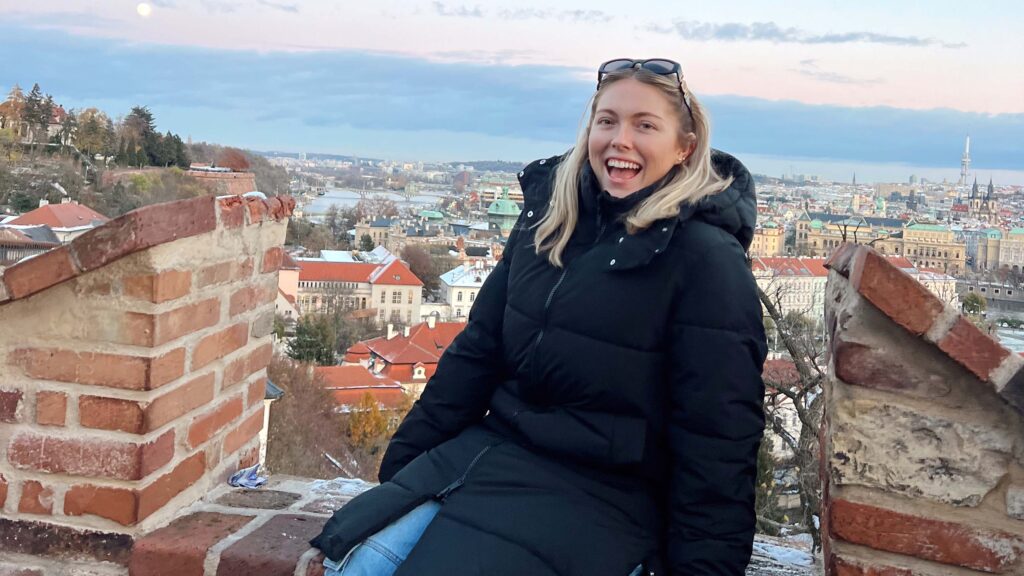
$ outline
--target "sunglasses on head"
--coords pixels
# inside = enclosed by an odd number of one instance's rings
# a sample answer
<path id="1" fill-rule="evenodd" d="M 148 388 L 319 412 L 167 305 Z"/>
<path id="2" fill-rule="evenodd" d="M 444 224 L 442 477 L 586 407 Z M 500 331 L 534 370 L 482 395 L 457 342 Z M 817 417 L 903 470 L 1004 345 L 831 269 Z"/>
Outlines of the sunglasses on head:
<path id="1" fill-rule="evenodd" d="M 637 68 L 643 69 L 658 75 L 676 75 L 683 98 L 684 103 L 688 110 L 691 120 L 693 120 L 693 114 L 690 102 L 690 96 L 683 88 L 682 82 L 683 78 L 681 65 L 677 62 L 666 59 L 654 59 L 638 60 L 621 58 L 610 60 L 600 65 L 598 72 L 598 87 L 605 76 L 610 73 Z"/>

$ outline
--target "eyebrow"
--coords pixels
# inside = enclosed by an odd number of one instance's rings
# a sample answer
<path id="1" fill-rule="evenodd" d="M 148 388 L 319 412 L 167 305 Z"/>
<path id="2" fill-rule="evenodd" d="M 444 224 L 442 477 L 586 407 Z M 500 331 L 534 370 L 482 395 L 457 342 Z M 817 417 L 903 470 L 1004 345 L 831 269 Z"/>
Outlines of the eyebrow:
<path id="1" fill-rule="evenodd" d="M 642 112 L 632 115 L 633 118 L 649 116 L 660 120 L 665 120 L 660 116 L 650 112 Z M 602 113 L 606 113 L 618 117 L 617 113 L 610 109 L 602 108 L 595 111 L 595 115 Z"/>

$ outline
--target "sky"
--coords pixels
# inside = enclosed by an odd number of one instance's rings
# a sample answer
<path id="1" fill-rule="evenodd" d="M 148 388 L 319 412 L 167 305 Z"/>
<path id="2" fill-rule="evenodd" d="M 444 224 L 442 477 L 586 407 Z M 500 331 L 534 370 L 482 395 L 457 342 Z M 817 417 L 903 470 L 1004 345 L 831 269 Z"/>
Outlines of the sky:
<path id="1" fill-rule="evenodd" d="M 860 182 L 882 177 L 879 164 L 907 166 L 907 170 L 957 172 L 966 134 L 971 134 L 973 166 L 982 180 L 993 173 L 1010 184 L 1024 184 L 1024 45 L 1024 3 L 993 0 L 974 13 L 966 4 L 944 0 L 898 1 L 685 2 L 680 0 L 582 1 L 536 4 L 503 0 L 468 2 L 405 0 L 150 0 L 145 3 L 117 0 L 0 0 L 0 90 L 37 83 L 67 108 L 98 107 L 117 117 L 138 104 L 152 109 L 159 128 L 202 140 L 260 150 L 323 152 L 402 160 L 455 161 L 500 159 L 523 162 L 560 153 L 572 145 L 601 61 L 618 57 L 666 57 L 681 61 L 689 88 L 709 107 L 713 125 L 712 145 L 745 158 L 773 158 L 810 174 L 815 166 L 837 165 L 858 170 Z"/>

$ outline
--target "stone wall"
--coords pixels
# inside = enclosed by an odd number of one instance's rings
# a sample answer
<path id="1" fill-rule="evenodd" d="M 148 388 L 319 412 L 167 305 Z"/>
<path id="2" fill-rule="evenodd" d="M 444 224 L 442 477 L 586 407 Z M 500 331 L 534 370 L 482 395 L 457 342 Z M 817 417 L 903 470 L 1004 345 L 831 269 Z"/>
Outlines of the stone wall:
<path id="1" fill-rule="evenodd" d="M 208 172 L 197 170 L 187 170 L 186 174 L 196 179 L 217 194 L 224 195 L 240 195 L 257 190 L 254 173 L 248 172 Z"/>
<path id="2" fill-rule="evenodd" d="M 825 312 L 831 338 L 831 360 L 823 430 L 822 468 L 824 491 L 822 520 L 827 574 L 836 575 L 907 576 L 911 575 L 1024 574 L 1024 386 L 1023 359 L 1004 348 L 868 246 L 844 245 L 831 257 Z"/>
<path id="3" fill-rule="evenodd" d="M 107 566 L 116 573 L 126 565 L 133 540 L 167 522 L 241 466 L 254 464 L 258 459 L 266 370 L 272 353 L 271 332 L 286 220 L 295 204 L 291 198 L 236 198 L 205 197 L 151 206 L 124 215 L 59 248 L 8 268 L 0 278 L 0 567 L 20 565 L 29 557 L 56 567 L 38 574 L 64 574 L 72 565 Z"/>

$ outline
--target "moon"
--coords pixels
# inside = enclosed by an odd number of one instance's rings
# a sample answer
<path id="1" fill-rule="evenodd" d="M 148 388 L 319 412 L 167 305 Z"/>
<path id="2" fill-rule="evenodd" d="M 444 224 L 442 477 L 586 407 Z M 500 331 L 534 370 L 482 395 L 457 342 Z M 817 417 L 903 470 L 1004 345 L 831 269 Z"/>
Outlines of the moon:
<path id="1" fill-rule="evenodd" d="M 152 7 L 147 3 L 143 2 L 138 4 L 136 10 L 139 16 L 145 18 L 150 16 L 152 12 Z"/>

